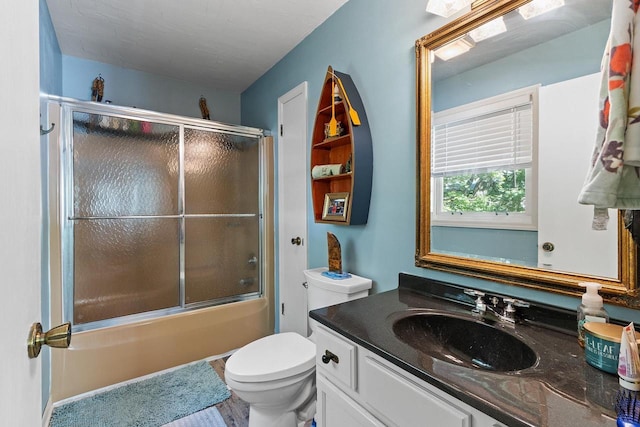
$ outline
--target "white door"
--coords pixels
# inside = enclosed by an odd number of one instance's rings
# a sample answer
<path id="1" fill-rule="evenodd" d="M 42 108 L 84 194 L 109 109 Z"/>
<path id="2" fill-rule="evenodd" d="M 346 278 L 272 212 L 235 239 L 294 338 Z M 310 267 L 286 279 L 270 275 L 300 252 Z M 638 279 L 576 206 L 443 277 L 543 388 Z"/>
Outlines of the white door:
<path id="1" fill-rule="evenodd" d="M 303 270 L 307 268 L 307 251 L 306 247 L 307 223 L 307 158 L 307 84 L 305 81 L 278 99 L 278 122 L 279 126 L 278 145 L 278 245 L 279 267 L 278 271 L 279 307 L 279 332 L 295 332 L 307 336 L 307 318 L 306 289 L 302 286 L 305 281 Z"/>
<path id="2" fill-rule="evenodd" d="M 538 259 L 539 267 L 558 271 L 579 272 L 591 275 L 613 278 L 618 278 L 618 236 L 617 211 L 610 211 L 611 218 L 606 231 L 595 231 L 591 229 L 593 206 L 581 205 L 577 202 L 591 159 L 598 122 L 598 98 L 600 82 L 600 73 L 541 87 L 539 93 L 539 132 L 539 164 L 543 166 L 539 173 L 538 230 Z M 548 245 L 544 243 L 552 243 L 553 249 Z M 571 218 L 562 222 L 561 218 Z"/>
<path id="3" fill-rule="evenodd" d="M 0 57 L 6 59 L 0 70 L 0 126 L 2 133 L 0 140 L 0 199 L 2 203 L 0 213 L 0 264 L 2 296 L 0 300 L 0 352 L 2 359 L 0 370 L 0 410 L 2 425 L 31 427 L 42 425 L 41 388 L 41 359 L 28 359 L 26 343 L 31 324 L 40 320 L 40 261 L 41 215 L 40 196 L 39 75 L 39 3 L 34 1 L 13 1 L 3 5 L 0 19 Z"/>

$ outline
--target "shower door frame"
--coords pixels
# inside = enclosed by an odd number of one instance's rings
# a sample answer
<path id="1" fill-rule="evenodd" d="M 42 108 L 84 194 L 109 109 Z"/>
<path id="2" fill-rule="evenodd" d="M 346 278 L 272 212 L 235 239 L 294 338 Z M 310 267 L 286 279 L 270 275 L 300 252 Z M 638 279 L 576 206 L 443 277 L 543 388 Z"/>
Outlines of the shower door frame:
<path id="1" fill-rule="evenodd" d="M 51 212 L 52 217 L 59 218 L 60 235 L 59 248 L 62 284 L 62 316 L 64 321 L 72 322 L 74 331 L 78 332 L 119 325 L 185 312 L 191 310 L 259 298 L 265 294 L 266 260 L 264 211 L 265 203 L 266 182 L 265 175 L 267 154 L 264 142 L 265 132 L 260 129 L 174 115 L 135 108 L 81 101 L 60 97 L 50 96 L 49 101 L 59 106 L 60 137 L 57 145 L 58 153 L 49 153 L 57 157 L 58 202 L 58 212 Z M 178 215 L 145 216 L 117 216 L 121 218 L 174 218 L 180 220 L 179 231 L 179 301 L 177 306 L 84 323 L 74 324 L 74 303 L 74 221 L 85 218 L 74 218 L 73 161 L 73 112 L 103 115 L 125 119 L 145 121 L 179 127 L 179 143 Z M 247 217 L 253 214 L 185 214 L 184 157 L 185 142 L 184 138 L 185 128 L 243 136 L 257 139 L 258 149 L 258 231 L 259 287 L 258 291 L 215 299 L 190 303 L 186 303 L 185 262 L 185 233 L 186 217 Z M 110 219 L 115 217 L 93 217 L 97 219 Z"/>

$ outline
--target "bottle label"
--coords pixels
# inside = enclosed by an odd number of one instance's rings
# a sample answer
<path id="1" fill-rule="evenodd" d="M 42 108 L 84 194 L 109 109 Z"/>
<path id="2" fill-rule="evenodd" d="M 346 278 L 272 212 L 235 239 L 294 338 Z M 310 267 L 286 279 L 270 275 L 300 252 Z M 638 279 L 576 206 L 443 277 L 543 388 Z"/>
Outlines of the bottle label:
<path id="1" fill-rule="evenodd" d="M 578 331 L 578 340 L 581 345 L 584 345 L 584 329 L 583 329 L 585 322 L 586 324 L 586 319 L 581 319 L 579 320 L 578 321 L 578 325 L 577 329 Z"/>
<path id="2" fill-rule="evenodd" d="M 589 315 L 585 315 L 584 323 L 585 322 L 591 322 L 606 323 L 606 319 L 603 317 L 593 316 Z"/>

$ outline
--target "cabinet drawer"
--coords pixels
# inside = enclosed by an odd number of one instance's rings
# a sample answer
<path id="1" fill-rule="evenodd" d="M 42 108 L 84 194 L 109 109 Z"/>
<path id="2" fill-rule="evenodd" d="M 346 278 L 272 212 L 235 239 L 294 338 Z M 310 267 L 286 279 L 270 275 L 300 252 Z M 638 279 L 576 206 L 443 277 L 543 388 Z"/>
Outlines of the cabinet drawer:
<path id="1" fill-rule="evenodd" d="M 471 427 L 471 415 L 458 407 L 421 387 L 410 379 L 403 376 L 370 357 L 366 357 L 361 368 L 361 394 L 373 413 L 387 423 L 401 427 L 408 426 L 430 425 L 446 427 Z"/>
<path id="2" fill-rule="evenodd" d="M 343 385 L 355 391 L 357 386 L 356 375 L 356 345 L 322 327 L 318 327 L 316 333 L 316 346 L 317 350 L 316 359 L 316 365 L 320 371 L 330 379 L 339 385 Z M 335 360 L 323 361 L 323 356 L 327 355 L 327 351 L 339 358 L 337 362 Z"/>

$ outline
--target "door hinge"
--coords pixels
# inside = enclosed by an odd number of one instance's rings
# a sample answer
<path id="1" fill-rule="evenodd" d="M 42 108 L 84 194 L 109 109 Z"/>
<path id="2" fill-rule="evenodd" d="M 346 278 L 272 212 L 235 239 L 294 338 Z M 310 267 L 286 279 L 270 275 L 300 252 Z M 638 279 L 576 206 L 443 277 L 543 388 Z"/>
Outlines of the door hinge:
<path id="1" fill-rule="evenodd" d="M 281 314 L 284 315 L 285 308 L 285 304 L 283 303 L 281 303 Z"/>
<path id="2" fill-rule="evenodd" d="M 281 123 L 280 128 L 280 136 L 283 136 L 283 126 Z"/>

